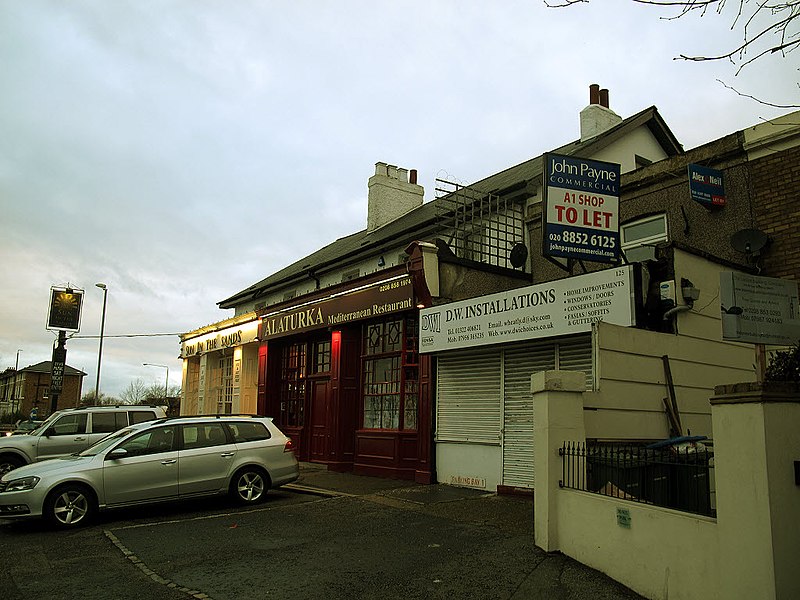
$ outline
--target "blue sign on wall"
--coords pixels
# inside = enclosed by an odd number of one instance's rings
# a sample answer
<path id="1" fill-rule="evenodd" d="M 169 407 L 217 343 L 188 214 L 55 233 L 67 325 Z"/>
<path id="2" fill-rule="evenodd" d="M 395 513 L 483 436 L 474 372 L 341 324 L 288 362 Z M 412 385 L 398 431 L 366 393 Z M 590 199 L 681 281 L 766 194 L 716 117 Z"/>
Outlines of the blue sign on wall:
<path id="1" fill-rule="evenodd" d="M 620 165 L 616 164 L 548 153 L 544 155 L 544 195 L 546 203 L 544 214 L 543 256 L 579 259 L 600 262 L 618 262 L 620 246 L 618 221 Z"/>
<path id="2" fill-rule="evenodd" d="M 708 207 L 720 207 L 725 206 L 726 202 L 724 187 L 723 173 L 720 171 L 694 164 L 689 164 L 688 169 L 690 189 L 692 199 Z"/>

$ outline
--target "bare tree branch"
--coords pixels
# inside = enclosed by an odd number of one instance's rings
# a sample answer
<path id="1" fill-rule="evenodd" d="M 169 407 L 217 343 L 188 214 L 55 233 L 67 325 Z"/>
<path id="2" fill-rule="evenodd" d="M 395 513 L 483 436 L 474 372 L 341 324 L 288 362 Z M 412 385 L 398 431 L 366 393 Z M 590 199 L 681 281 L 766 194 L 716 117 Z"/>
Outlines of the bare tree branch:
<path id="1" fill-rule="evenodd" d="M 769 102 L 764 101 L 751 95 L 743 93 L 739 91 L 733 87 L 727 84 L 721 80 L 717 79 L 718 82 L 726 88 L 732 91 L 738 95 L 742 97 L 748 98 L 753 100 L 763 105 L 783 109 L 795 109 L 800 108 L 800 104 L 786 105 L 777 104 Z"/>
<path id="2" fill-rule="evenodd" d="M 694 61 L 708 61 L 729 60 L 738 66 L 737 74 L 746 66 L 765 56 L 775 54 L 784 55 L 800 46 L 800 33 L 794 26 L 800 23 L 800 0 L 781 0 L 773 2 L 769 0 L 739 0 L 735 3 L 736 12 L 731 25 L 731 31 L 740 26 L 742 33 L 742 41 L 736 48 L 710 56 L 695 56 L 681 53 L 677 58 L 681 60 Z M 675 20 L 697 11 L 701 18 L 705 16 L 709 8 L 716 7 L 716 13 L 721 16 L 729 2 L 724 0 L 632 0 L 632 2 L 662 8 L 677 8 L 679 12 L 675 16 L 661 18 L 667 20 Z M 564 8 L 579 4 L 587 3 L 591 0 L 562 0 L 556 3 L 548 0 L 543 1 L 548 8 Z M 754 57 L 745 59 L 747 52 L 752 49 L 758 52 Z M 757 44 L 766 46 L 755 50 Z M 769 34 L 776 37 L 772 40 L 768 39 Z M 739 25 L 745 16 L 744 24 Z"/>

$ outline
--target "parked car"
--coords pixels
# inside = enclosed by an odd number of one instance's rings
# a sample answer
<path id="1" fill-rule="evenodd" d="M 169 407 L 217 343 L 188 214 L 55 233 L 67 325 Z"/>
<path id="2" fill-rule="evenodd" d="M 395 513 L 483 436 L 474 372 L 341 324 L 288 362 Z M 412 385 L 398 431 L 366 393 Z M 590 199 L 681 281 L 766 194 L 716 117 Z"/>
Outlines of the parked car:
<path id="1" fill-rule="evenodd" d="M 129 406 L 95 406 L 63 410 L 55 412 L 37 428 L 24 435 L 16 435 L 8 437 L 0 437 L 0 476 L 13 469 L 42 460 L 63 456 L 82 451 L 109 434 L 131 424 L 157 419 L 166 416 L 165 407 L 128 405 Z"/>
<path id="2" fill-rule="evenodd" d="M 28 434 L 39 427 L 45 421 L 39 420 L 19 420 L 14 424 L 14 428 L 6 433 L 7 436 L 14 435 Z"/>
<path id="3" fill-rule="evenodd" d="M 261 501 L 268 490 L 296 480 L 299 475 L 299 465 L 290 439 L 281 432 L 268 417 L 238 416 L 195 417 L 169 417 L 126 427 L 76 455 L 25 466 L 7 473 L 0 478 L 0 518 L 44 517 L 58 527 L 67 528 L 84 524 L 99 510 L 148 503 L 228 493 L 238 503 L 251 504 Z"/>

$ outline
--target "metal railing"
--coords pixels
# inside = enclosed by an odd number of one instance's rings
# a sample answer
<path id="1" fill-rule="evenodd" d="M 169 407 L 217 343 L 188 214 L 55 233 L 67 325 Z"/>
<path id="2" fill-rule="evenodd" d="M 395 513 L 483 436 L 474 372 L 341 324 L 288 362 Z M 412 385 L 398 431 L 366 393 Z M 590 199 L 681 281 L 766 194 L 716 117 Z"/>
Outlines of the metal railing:
<path id="1" fill-rule="evenodd" d="M 714 488 L 714 459 L 713 448 L 702 444 L 677 445 L 658 448 L 630 445 L 588 445 L 584 443 L 565 442 L 558 452 L 562 459 L 562 477 L 559 483 L 560 487 L 586 491 L 612 497 L 664 507 L 701 515 L 716 516 L 716 506 Z"/>

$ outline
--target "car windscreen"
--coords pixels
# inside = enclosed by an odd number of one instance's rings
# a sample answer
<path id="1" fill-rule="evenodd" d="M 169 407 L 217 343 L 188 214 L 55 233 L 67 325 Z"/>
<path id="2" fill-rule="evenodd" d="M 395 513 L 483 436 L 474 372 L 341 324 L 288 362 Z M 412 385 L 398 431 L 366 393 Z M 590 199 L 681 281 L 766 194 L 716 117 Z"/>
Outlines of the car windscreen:
<path id="1" fill-rule="evenodd" d="M 80 456 L 93 456 L 105 450 L 130 433 L 135 430 L 132 428 L 125 428 L 113 433 L 97 442 L 88 448 L 77 454 Z"/>

